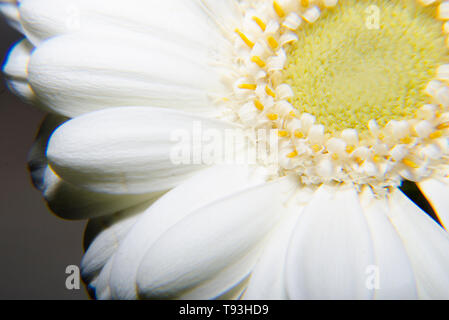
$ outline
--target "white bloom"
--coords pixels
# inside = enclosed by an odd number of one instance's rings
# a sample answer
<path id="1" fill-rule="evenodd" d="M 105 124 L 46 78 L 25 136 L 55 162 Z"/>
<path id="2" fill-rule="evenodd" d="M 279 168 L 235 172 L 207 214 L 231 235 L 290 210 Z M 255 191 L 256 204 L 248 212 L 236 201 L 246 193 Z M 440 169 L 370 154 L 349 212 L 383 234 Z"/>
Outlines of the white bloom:
<path id="1" fill-rule="evenodd" d="M 83 277 L 98 299 L 174 298 L 181 299 L 417 299 L 449 298 L 449 234 L 397 189 L 403 179 L 415 181 L 433 207 L 444 227 L 449 226 L 448 133 L 449 126 L 447 73 L 438 50 L 444 51 L 443 34 L 432 29 L 438 21 L 424 14 L 416 14 L 416 21 L 398 23 L 387 15 L 421 9 L 412 0 L 403 8 L 393 0 L 381 23 L 393 23 L 378 30 L 364 29 L 362 20 L 353 20 L 363 8 L 358 1 L 234 0 L 72 0 L 0 1 L 0 12 L 27 37 L 12 48 L 4 67 L 10 89 L 23 99 L 49 112 L 29 156 L 32 179 L 54 212 L 65 219 L 89 219 L 85 236 L 86 253 L 82 262 Z M 172 162 L 174 147 L 195 152 L 191 139 L 178 143 L 171 138 L 174 131 L 194 136 L 198 122 L 202 130 L 224 135 L 227 130 L 237 130 L 268 156 L 253 163 L 227 164 Z M 440 20 L 447 21 L 446 2 L 417 1 L 438 11 Z M 253 132 L 277 128 L 275 141 L 262 139 Z M 372 0 L 381 7 L 388 1 Z"/>

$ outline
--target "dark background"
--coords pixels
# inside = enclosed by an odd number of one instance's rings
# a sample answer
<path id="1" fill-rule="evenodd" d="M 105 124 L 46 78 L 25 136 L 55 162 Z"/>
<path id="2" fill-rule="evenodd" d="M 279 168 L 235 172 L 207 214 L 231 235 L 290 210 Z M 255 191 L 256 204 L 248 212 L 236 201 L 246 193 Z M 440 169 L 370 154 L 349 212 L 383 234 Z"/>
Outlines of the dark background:
<path id="1" fill-rule="evenodd" d="M 82 284 L 80 290 L 68 290 L 65 286 L 66 275 L 65 270 L 68 265 L 79 265 L 82 257 L 82 239 L 85 222 L 77 222 L 65 221 L 50 213 L 41 197 L 40 193 L 33 188 L 28 173 L 26 162 L 28 152 L 44 114 L 32 107 L 23 103 L 6 89 L 4 78 L 1 75 L 0 86 L 0 250 L 0 299 L 86 299 L 87 295 Z M 3 63 L 9 48 L 13 43 L 22 38 L 20 34 L 8 27 L 0 17 L 0 62 Z"/>

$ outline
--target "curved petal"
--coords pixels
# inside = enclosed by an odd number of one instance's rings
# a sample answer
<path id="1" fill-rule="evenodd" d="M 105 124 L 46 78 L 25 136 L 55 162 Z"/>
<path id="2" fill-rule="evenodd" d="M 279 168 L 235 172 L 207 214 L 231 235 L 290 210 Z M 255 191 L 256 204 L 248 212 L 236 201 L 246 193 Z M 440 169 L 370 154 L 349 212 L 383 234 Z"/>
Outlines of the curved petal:
<path id="1" fill-rule="evenodd" d="M 15 44 L 10 50 L 4 63 L 3 70 L 8 86 L 12 92 L 19 96 L 24 101 L 29 103 L 37 101 L 35 95 L 28 82 L 28 73 L 27 69 L 31 54 L 35 47 L 26 39 L 23 39 Z"/>
<path id="2" fill-rule="evenodd" d="M 443 180 L 432 179 L 428 179 L 418 183 L 419 188 L 424 194 L 427 199 L 432 206 L 441 223 L 445 229 L 449 231 L 449 179 Z"/>
<path id="3" fill-rule="evenodd" d="M 153 200 L 122 211 L 107 217 L 92 219 L 87 224 L 84 236 L 84 246 L 86 250 L 81 263 L 82 275 L 84 281 L 89 282 L 97 276 L 102 269 L 111 258 L 124 238 L 143 212 L 149 208 L 154 201 Z"/>
<path id="4" fill-rule="evenodd" d="M 129 0 L 125 2 L 120 0 L 74 0 L 70 1 L 50 0 L 22 0 L 20 8 L 20 16 L 23 27 L 28 37 L 36 44 L 51 37 L 63 34 L 84 31 L 91 33 L 114 33 L 121 30 L 137 33 L 148 34 L 162 34 L 174 42 L 181 42 L 187 45 L 193 44 L 213 47 L 220 35 L 215 27 L 209 23 L 206 15 L 193 1 L 179 0 L 167 0 L 163 1 L 153 0 Z"/>
<path id="5" fill-rule="evenodd" d="M 111 286 L 113 297 L 121 299 L 131 299 L 136 298 L 135 286 L 138 268 L 148 249 L 172 227 L 197 210 L 216 200 L 265 181 L 265 175 L 257 170 L 253 170 L 244 166 L 228 166 L 215 166 L 200 172 L 159 199 L 144 215 L 134 227 L 120 247 L 116 255 L 111 277 Z"/>
<path id="6" fill-rule="evenodd" d="M 23 33 L 23 29 L 20 22 L 20 17 L 19 12 L 16 1 L 0 1 L 0 15 L 4 17 L 9 25 L 18 31 L 22 33 Z"/>
<path id="7" fill-rule="evenodd" d="M 236 24 L 241 18 L 238 8 L 238 2 L 234 0 L 199 0 L 195 0 L 205 11 L 214 20 L 217 25 L 229 31 L 233 31 Z"/>
<path id="8" fill-rule="evenodd" d="M 286 178 L 276 181 L 247 189 L 207 204 L 196 210 L 166 231 L 148 250 L 140 264 L 137 276 L 137 284 L 140 296 L 148 299 L 157 298 L 182 299 L 210 299 L 221 295 L 232 288 L 248 275 L 256 262 L 267 236 L 280 218 L 288 211 L 285 207 L 287 199 L 296 185 Z"/>
<path id="9" fill-rule="evenodd" d="M 45 189 L 45 183 L 44 179 L 47 168 L 48 162 L 45 154 L 49 138 L 56 128 L 65 122 L 67 118 L 55 115 L 50 114 L 44 118 L 40 126 L 38 133 L 34 142 L 28 153 L 28 165 L 33 183 L 36 188 L 41 191 Z"/>
<path id="10" fill-rule="evenodd" d="M 57 129 L 51 137 L 47 151 L 47 156 L 51 166 L 60 177 L 72 184 L 97 192 L 120 194 L 134 194 L 165 191 L 175 186 L 206 165 L 204 161 L 194 162 L 190 156 L 186 162 L 176 162 L 172 153 L 181 145 L 193 156 L 200 153 L 207 143 L 195 142 L 201 136 L 201 132 L 216 131 L 223 137 L 225 129 L 233 128 L 232 125 L 221 121 L 202 118 L 183 113 L 154 108 L 138 107 L 124 107 L 98 111 L 73 119 Z"/>
<path id="11" fill-rule="evenodd" d="M 426 299 L 449 299 L 449 238 L 449 234 L 410 200 L 400 190 L 395 190 L 390 196 L 389 203 L 390 209 L 389 214 L 391 220 L 403 242 L 414 271 L 418 292 L 419 298 Z"/>
<path id="12" fill-rule="evenodd" d="M 55 115 L 48 115 L 43 122 L 41 126 L 35 142 L 30 151 L 28 157 L 28 163 L 33 183 L 37 189 L 41 191 L 50 209 L 58 216 L 65 219 L 81 219 L 92 218 L 110 214 L 133 206 L 144 201 L 158 197 L 162 193 L 155 193 L 131 195 L 98 193 L 77 187 L 63 180 L 58 176 L 54 172 L 49 166 L 45 154 L 49 138 L 56 128 L 66 121 L 66 118 Z"/>
<path id="13" fill-rule="evenodd" d="M 43 178 L 44 184 L 42 188 L 42 194 L 51 210 L 58 216 L 64 219 L 73 220 L 78 220 L 106 216 L 116 212 L 133 206 L 148 200 L 156 199 L 162 195 L 164 191 L 139 194 L 113 194 L 94 192 L 73 185 L 63 180 L 56 175 L 50 167 L 47 167 Z"/>
<path id="14" fill-rule="evenodd" d="M 353 188 L 345 187 L 330 187 L 322 186 L 316 192 L 313 198 L 300 217 L 291 240 L 286 263 L 286 278 L 288 294 L 291 299 L 365 299 L 372 298 L 373 292 L 367 285 L 367 269 L 374 264 L 374 254 L 369 230 L 360 205 L 357 193 Z"/>
<path id="15" fill-rule="evenodd" d="M 248 300 L 283 300 L 288 299 L 285 282 L 285 264 L 290 240 L 298 219 L 305 207 L 304 201 L 311 196 L 304 189 L 295 196 L 301 199 L 301 203 L 291 205 L 289 209 L 289 214 L 285 216 L 268 240 L 261 256 L 251 274 L 247 288 L 243 295 L 243 299 Z"/>
<path id="16" fill-rule="evenodd" d="M 89 291 L 93 297 L 98 300 L 111 300 L 112 298 L 109 282 L 112 267 L 113 263 L 113 257 L 111 257 L 104 266 L 96 277 L 89 283 L 88 288 Z"/>
<path id="17" fill-rule="evenodd" d="M 376 199 L 369 188 L 365 187 L 361 195 L 361 202 L 371 234 L 373 242 L 376 261 L 371 271 L 370 285 L 375 291 L 375 298 L 380 300 L 391 299 L 418 299 L 415 278 L 411 264 L 404 246 L 399 236 L 387 216 L 388 208 L 388 203 L 385 198 Z"/>
<path id="18" fill-rule="evenodd" d="M 157 37 L 142 37 L 138 35 L 118 33 L 112 35 L 93 36 L 84 32 L 52 38 L 36 48 L 31 57 L 28 67 L 28 80 L 38 99 L 56 113 L 70 117 L 96 110 L 121 106 L 147 106 L 168 108 L 201 113 L 203 115 L 217 115 L 219 108 L 213 108 L 212 99 L 224 97 L 226 93 L 222 83 L 219 69 L 212 66 L 207 54 Z"/>

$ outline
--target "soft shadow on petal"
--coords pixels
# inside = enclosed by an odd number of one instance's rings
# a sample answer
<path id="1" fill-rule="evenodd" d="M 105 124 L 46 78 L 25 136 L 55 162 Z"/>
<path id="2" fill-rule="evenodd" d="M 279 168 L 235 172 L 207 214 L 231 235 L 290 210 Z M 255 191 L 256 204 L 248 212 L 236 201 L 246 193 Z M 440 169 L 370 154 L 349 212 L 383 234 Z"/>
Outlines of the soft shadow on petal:
<path id="1" fill-rule="evenodd" d="M 30 86 L 28 82 L 28 73 L 27 69 L 31 54 L 34 49 L 34 47 L 26 38 L 16 43 L 10 50 L 6 58 L 3 66 L 3 70 L 9 89 L 27 103 L 38 103 L 35 94 Z"/>
<path id="2" fill-rule="evenodd" d="M 417 299 L 417 294 L 416 283 L 412 267 L 403 243 L 400 238 L 388 217 L 388 211 L 389 211 L 387 199 L 383 197 L 379 199 L 375 198 L 369 187 L 364 187 L 361 197 L 361 203 L 369 227 L 373 242 L 375 257 L 375 263 L 369 271 L 367 275 L 368 284 L 375 290 L 375 299 L 383 300 L 388 299 Z"/>
<path id="3" fill-rule="evenodd" d="M 318 189 L 313 198 L 300 217 L 291 240 L 287 257 L 286 274 L 286 281 L 289 298 L 294 299 L 369 299 L 373 297 L 373 290 L 369 289 L 366 283 L 366 270 L 375 263 L 372 242 L 367 223 L 360 205 L 357 192 L 353 188 L 345 187 L 329 187 L 323 186 Z"/>
<path id="4" fill-rule="evenodd" d="M 6 1 L 6 3 L 4 2 L 0 2 L 0 16 L 3 16 L 6 20 L 9 25 L 21 33 L 23 33 L 23 29 L 20 22 L 19 9 L 18 11 L 17 4 L 13 1 Z"/>
<path id="5" fill-rule="evenodd" d="M 288 299 L 285 282 L 285 264 L 290 240 L 299 217 L 303 211 L 305 206 L 303 203 L 293 203 L 288 207 L 289 213 L 285 214 L 278 226 L 273 231 L 268 240 L 259 260 L 253 270 L 250 277 L 248 286 L 242 298 L 246 300 L 281 300 Z M 298 193 L 294 196 L 303 200 L 311 196 L 304 191 Z"/>
<path id="6" fill-rule="evenodd" d="M 219 69 L 213 65 L 209 53 L 188 48 L 159 37 L 143 37 L 138 34 L 125 34 L 115 33 L 107 35 L 97 36 L 88 33 L 82 34 L 77 33 L 52 38 L 36 48 L 32 55 L 28 66 L 29 82 L 39 100 L 55 112 L 71 117 L 95 110 L 120 106 L 153 106 L 195 112 L 210 116 L 218 115 L 219 108 L 211 108 L 215 99 L 221 98 L 228 93 L 222 83 Z"/>
<path id="7" fill-rule="evenodd" d="M 201 208 L 220 199 L 259 184 L 264 183 L 265 179 L 265 173 L 243 166 L 230 166 L 225 165 L 212 167 L 197 174 L 162 197 L 146 212 L 126 238 L 117 252 L 111 278 L 112 292 L 115 298 L 126 299 L 136 299 L 135 286 L 138 268 L 147 251 L 170 229 Z M 240 205 L 245 207 L 245 202 Z M 192 231 L 191 235 L 196 236 Z"/>
<path id="8" fill-rule="evenodd" d="M 54 132 L 55 129 L 67 120 L 66 118 L 54 115 L 48 115 L 43 122 L 36 139 L 28 155 L 28 163 L 31 176 L 35 187 L 41 191 L 50 209 L 58 216 L 64 219 L 76 220 L 97 217 L 107 215 L 128 208 L 145 201 L 160 196 L 163 192 L 155 193 L 131 195 L 121 194 L 110 194 L 94 192 L 75 186 L 61 179 L 48 165 L 45 153 L 50 135 Z"/>
<path id="9" fill-rule="evenodd" d="M 143 37 L 138 34 L 120 34 L 97 36 L 76 33 L 69 35 L 60 36 L 50 39 L 35 49 L 28 65 L 28 80 L 37 98 L 51 110 L 65 116 L 72 117 L 95 110 L 123 106 L 151 106 L 200 113 L 204 116 L 214 116 L 219 112 L 219 108 L 211 108 L 215 99 L 224 97 L 228 93 L 222 84 L 219 70 L 212 65 L 208 53 L 182 47 L 177 43 L 171 43 L 158 37 Z"/>
<path id="10" fill-rule="evenodd" d="M 209 203 L 197 209 L 169 229 L 149 248 L 140 264 L 137 276 L 137 283 L 140 297 L 151 299 L 211 299 L 221 295 L 248 276 L 255 264 L 273 226 L 288 212 L 287 201 L 297 186 L 293 181 L 287 178 L 282 178 L 276 181 L 243 190 Z"/>
<path id="11" fill-rule="evenodd" d="M 129 0 L 125 1 L 119 0 L 74 0 L 70 1 L 50 0 L 22 0 L 20 7 L 20 19 L 27 35 L 36 45 L 44 40 L 58 35 L 70 33 L 83 32 L 102 34 L 112 34 L 122 31 L 130 33 L 155 34 L 162 34 L 171 41 L 181 43 L 186 46 L 198 45 L 196 46 L 214 47 L 221 36 L 218 29 L 208 21 L 206 13 L 193 1 L 179 0 L 167 0 L 163 1 L 155 0 Z"/>
<path id="12" fill-rule="evenodd" d="M 49 142 L 47 154 L 51 168 L 65 181 L 92 191 L 117 194 L 138 194 L 165 191 L 179 184 L 197 171 L 208 166 L 201 160 L 196 164 L 191 156 L 183 162 L 177 162 L 172 153 L 181 145 L 192 155 L 201 153 L 207 142 L 192 143 L 193 139 L 203 138 L 194 129 L 201 126 L 202 133 L 213 129 L 224 137 L 224 130 L 235 127 L 225 122 L 203 118 L 184 113 L 155 108 L 137 107 L 123 107 L 94 112 L 70 120 L 55 131 Z"/>
<path id="13" fill-rule="evenodd" d="M 88 283 L 99 273 L 113 255 L 126 235 L 138 219 L 140 215 L 148 209 L 154 201 L 153 200 L 116 213 L 110 216 L 92 219 L 88 223 L 84 235 L 84 245 L 86 252 L 83 257 L 81 264 L 83 280 Z"/>
<path id="14" fill-rule="evenodd" d="M 389 215 L 391 220 L 403 242 L 409 258 L 411 262 L 417 284 L 418 294 L 419 298 L 424 299 L 449 299 L 449 235 L 447 232 L 418 207 L 401 192 L 396 190 L 390 195 L 389 204 L 390 208 Z"/>

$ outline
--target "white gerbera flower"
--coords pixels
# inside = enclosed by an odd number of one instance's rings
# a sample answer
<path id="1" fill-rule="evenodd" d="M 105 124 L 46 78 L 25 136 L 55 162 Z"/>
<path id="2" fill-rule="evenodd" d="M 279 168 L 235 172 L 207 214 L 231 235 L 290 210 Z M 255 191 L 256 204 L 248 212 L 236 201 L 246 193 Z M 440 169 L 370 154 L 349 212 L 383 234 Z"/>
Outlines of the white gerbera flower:
<path id="1" fill-rule="evenodd" d="M 382 299 L 449 298 L 449 234 L 398 189 L 403 180 L 415 181 L 435 210 L 443 226 L 449 226 L 449 111 L 449 57 L 445 40 L 449 18 L 449 2 L 434 1 L 338 0 L 127 0 L 26 0 L 1 2 L 0 11 L 27 37 L 13 48 L 3 69 L 11 89 L 24 99 L 49 112 L 29 157 L 33 179 L 54 212 L 66 219 L 88 219 L 82 271 L 85 280 L 98 299 L 172 298 L 187 299 L 235 298 L 258 299 Z M 195 152 L 190 140 L 173 141 L 173 132 L 181 130 L 194 137 L 195 123 L 200 123 L 202 129 L 220 133 L 237 128 L 242 137 L 250 138 L 250 150 L 264 150 L 255 163 L 233 164 L 173 161 L 174 148 Z M 278 136 L 267 141 L 254 133 L 273 129 Z"/>

